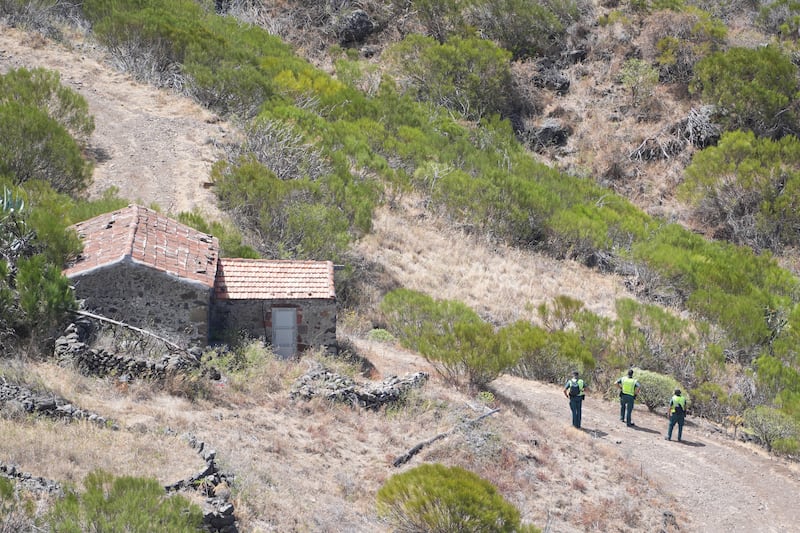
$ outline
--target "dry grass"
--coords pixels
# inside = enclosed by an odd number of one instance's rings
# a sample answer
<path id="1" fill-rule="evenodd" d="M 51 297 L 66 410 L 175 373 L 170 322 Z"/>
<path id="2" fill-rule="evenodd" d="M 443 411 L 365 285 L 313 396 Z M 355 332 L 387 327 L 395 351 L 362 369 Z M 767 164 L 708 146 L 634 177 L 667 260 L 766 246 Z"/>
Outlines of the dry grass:
<path id="1" fill-rule="evenodd" d="M 3 435 L 0 445 L 0 456 L 5 462 L 17 465 L 20 470 L 44 477 L 79 486 L 86 474 L 95 469 L 102 469 L 117 475 L 135 475 L 154 478 L 166 485 L 190 476 L 203 467 L 203 460 L 178 436 L 168 434 L 155 428 L 144 433 L 129 431 L 113 431 L 84 421 L 68 424 L 43 420 L 31 420 L 25 423 L 0 419 L 0 431 Z"/>
<path id="2" fill-rule="evenodd" d="M 587 309 L 604 316 L 613 316 L 615 299 L 633 296 L 617 277 L 602 274 L 574 262 L 557 260 L 537 254 L 492 243 L 449 227 L 440 221 L 420 220 L 412 214 L 382 208 L 376 216 L 372 233 L 361 240 L 357 246 L 359 253 L 382 265 L 392 279 L 401 286 L 435 296 L 440 299 L 459 300 L 477 311 L 484 319 L 494 323 L 505 324 L 518 320 L 538 321 L 536 307 L 542 303 L 550 303 L 555 296 L 566 295 L 584 302 Z M 377 306 L 378 294 L 372 306 Z"/>

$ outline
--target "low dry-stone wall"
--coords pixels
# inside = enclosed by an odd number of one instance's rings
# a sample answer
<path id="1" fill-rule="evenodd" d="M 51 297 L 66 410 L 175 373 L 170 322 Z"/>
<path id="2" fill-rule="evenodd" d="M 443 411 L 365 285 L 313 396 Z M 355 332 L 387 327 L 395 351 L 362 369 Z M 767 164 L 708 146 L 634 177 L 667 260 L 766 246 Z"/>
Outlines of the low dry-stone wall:
<path id="1" fill-rule="evenodd" d="M 304 399 L 308 400 L 316 396 L 321 396 L 326 399 L 371 409 L 379 409 L 382 405 L 398 402 L 409 389 L 422 387 L 427 381 L 430 376 L 424 372 L 409 374 L 402 378 L 392 376 L 378 383 L 371 382 L 359 384 L 350 378 L 331 371 L 320 365 L 313 368 L 297 379 L 289 393 L 292 399 Z"/>
<path id="2" fill-rule="evenodd" d="M 22 487 L 29 492 L 46 493 L 56 495 L 63 495 L 63 490 L 61 486 L 58 482 L 35 476 L 25 472 L 19 471 L 16 465 L 0 463 L 0 476 L 14 480 L 17 485 Z"/>
<path id="3" fill-rule="evenodd" d="M 216 453 L 213 449 L 207 448 L 204 442 L 197 440 L 193 435 L 187 435 L 188 444 L 205 460 L 205 467 L 193 476 L 164 487 L 167 492 L 175 492 L 183 490 L 194 490 L 205 496 L 206 500 L 203 509 L 203 519 L 204 529 L 213 533 L 238 533 L 234 512 L 234 505 L 229 501 L 230 495 L 230 488 L 235 480 L 233 474 L 220 472 L 215 461 Z"/>
<path id="4" fill-rule="evenodd" d="M 86 420 L 117 430 L 116 424 L 97 414 L 76 407 L 66 400 L 51 393 L 36 393 L 21 385 L 9 382 L 4 378 L 0 376 L 0 405 L 5 409 L 16 409 L 25 413 L 42 415 L 51 418 L 73 420 Z"/>
<path id="5" fill-rule="evenodd" d="M 233 505 L 230 501 L 230 487 L 235 479 L 233 475 L 220 472 L 215 461 L 216 453 L 192 436 L 187 436 L 188 443 L 205 460 L 205 466 L 195 475 L 164 487 L 167 493 L 190 490 L 199 492 L 207 498 L 202 508 L 203 514 L 203 529 L 211 533 L 238 533 Z M 12 479 L 18 486 L 30 492 L 45 493 L 60 496 L 64 494 L 61 484 L 55 481 L 35 476 L 19 470 L 17 466 L 0 462 L 0 476 Z"/>
<path id="6" fill-rule="evenodd" d="M 146 379 L 159 380 L 171 375 L 199 367 L 199 360 L 193 356 L 169 353 L 164 355 L 156 361 L 111 353 L 105 350 L 90 348 L 87 342 L 92 333 L 91 326 L 83 322 L 70 324 L 66 329 L 64 334 L 56 340 L 54 354 L 58 363 L 63 366 L 72 365 L 82 374 L 101 377 L 111 375 L 126 379 Z"/>

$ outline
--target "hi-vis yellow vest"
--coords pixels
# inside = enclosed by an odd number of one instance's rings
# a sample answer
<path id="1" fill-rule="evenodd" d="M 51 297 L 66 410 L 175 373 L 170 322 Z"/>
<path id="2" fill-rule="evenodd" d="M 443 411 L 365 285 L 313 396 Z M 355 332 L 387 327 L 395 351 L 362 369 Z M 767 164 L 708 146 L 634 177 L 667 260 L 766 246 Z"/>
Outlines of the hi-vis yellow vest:
<path id="1" fill-rule="evenodd" d="M 675 406 L 679 404 L 685 413 L 685 404 L 686 400 L 684 396 L 673 396 L 671 400 L 671 407 L 670 411 L 671 413 L 675 413 Z"/>
<path id="2" fill-rule="evenodd" d="M 635 389 L 636 379 L 628 377 L 623 377 L 621 379 L 622 393 L 633 396 L 635 393 Z"/>

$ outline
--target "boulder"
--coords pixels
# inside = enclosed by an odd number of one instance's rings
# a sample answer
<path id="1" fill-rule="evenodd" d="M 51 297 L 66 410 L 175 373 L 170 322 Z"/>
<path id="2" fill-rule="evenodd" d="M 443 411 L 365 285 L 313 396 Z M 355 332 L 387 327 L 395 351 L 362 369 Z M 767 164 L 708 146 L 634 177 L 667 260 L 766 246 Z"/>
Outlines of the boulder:
<path id="1" fill-rule="evenodd" d="M 364 11 L 360 9 L 355 9 L 341 14 L 336 22 L 336 35 L 342 44 L 346 44 L 354 42 L 363 42 L 373 31 L 375 26 L 368 14 Z"/>

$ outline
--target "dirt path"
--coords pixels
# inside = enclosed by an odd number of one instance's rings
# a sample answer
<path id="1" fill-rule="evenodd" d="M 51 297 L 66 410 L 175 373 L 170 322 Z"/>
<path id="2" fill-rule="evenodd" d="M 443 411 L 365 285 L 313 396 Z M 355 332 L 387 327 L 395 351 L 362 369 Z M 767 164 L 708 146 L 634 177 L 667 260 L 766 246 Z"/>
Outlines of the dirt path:
<path id="1" fill-rule="evenodd" d="M 17 68 L 46 68 L 60 73 L 62 83 L 80 93 L 87 101 L 96 126 L 88 147 L 95 157 L 94 184 L 88 192 L 95 197 L 108 187 L 117 187 L 121 197 L 149 205 L 155 201 L 167 214 L 199 208 L 216 219 L 220 216 L 214 196 L 208 188 L 211 166 L 219 157 L 217 143 L 224 142 L 231 129 L 206 110 L 189 99 L 133 81 L 129 76 L 112 70 L 97 51 L 86 45 L 78 49 L 44 41 L 40 37 L 2 26 L 0 30 L 0 73 Z"/>
<path id="2" fill-rule="evenodd" d="M 646 408 L 636 405 L 633 416 L 636 428 L 629 428 L 619 421 L 619 406 L 615 403 L 587 396 L 583 411 L 583 428 L 596 437 L 615 444 L 631 466 L 657 482 L 667 492 L 685 504 L 692 519 L 692 532 L 778 532 L 800 531 L 800 506 L 797 501 L 800 490 L 800 468 L 772 458 L 758 448 L 734 442 L 701 421 L 688 417 L 683 436 L 685 443 L 664 441 L 668 418 L 647 412 Z M 510 398 L 523 403 L 536 414 L 545 417 L 561 417 L 567 427 L 570 417 L 569 408 L 558 387 L 504 375 L 492 384 Z"/>
<path id="3" fill-rule="evenodd" d="M 797 501 L 800 490 L 800 466 L 770 457 L 759 447 L 734 441 L 703 420 L 687 417 L 682 443 L 664 440 L 668 422 L 666 416 L 648 412 L 647 407 L 636 405 L 633 415 L 634 429 L 619 421 L 619 403 L 598 398 L 589 393 L 584 404 L 582 426 L 587 433 L 614 446 L 635 472 L 655 481 L 667 494 L 682 502 L 692 524 L 680 524 L 682 531 L 710 532 L 781 533 L 800 531 L 800 506 Z M 546 421 L 545 427 L 558 427 L 561 420 L 565 432 L 571 431 L 569 406 L 559 387 L 506 375 L 494 381 L 491 386 L 508 398 L 523 405 L 535 417 Z M 400 374 L 431 369 L 424 359 L 410 352 L 368 343 L 356 343 L 370 354 L 370 360 L 381 374 Z"/>

